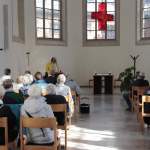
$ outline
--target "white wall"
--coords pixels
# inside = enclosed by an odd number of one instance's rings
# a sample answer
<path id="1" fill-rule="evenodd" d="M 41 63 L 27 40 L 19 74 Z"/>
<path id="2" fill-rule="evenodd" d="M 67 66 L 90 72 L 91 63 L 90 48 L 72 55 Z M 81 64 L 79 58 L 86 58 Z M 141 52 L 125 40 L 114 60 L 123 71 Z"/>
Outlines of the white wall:
<path id="1" fill-rule="evenodd" d="M 3 73 L 3 71 L 6 67 L 11 68 L 12 72 L 12 76 L 15 78 L 18 73 L 18 63 L 19 65 L 18 60 L 18 53 L 17 49 L 20 44 L 18 44 L 14 49 L 14 45 L 12 41 L 12 24 L 11 7 L 10 2 L 12 1 L 8 0 L 1 0 L 0 3 L 0 7 L 1 9 L 2 10 L 3 6 L 4 5 L 8 5 L 8 29 L 9 33 L 8 37 L 9 43 L 9 48 L 2 51 L 0 51 L 0 75 L 4 74 Z M 0 18 L 3 22 L 3 12 L 4 11 L 1 11 Z M 2 43 L 5 41 L 1 40 L 4 38 L 2 36 L 0 39 Z M 2 29 L 3 29 L 3 23 L 2 23 L 0 27 Z M 0 29 L 1 33 L 0 34 L 2 35 L 3 30 L 1 30 Z M 21 46 L 24 47 L 24 45 Z"/>
<path id="2" fill-rule="evenodd" d="M 16 74 L 24 72 L 26 68 L 26 51 L 31 51 L 30 63 L 31 61 L 31 69 L 34 72 L 38 70 L 44 72 L 44 68 L 50 56 L 55 56 L 58 60 L 61 67 L 64 72 L 68 72 L 82 85 L 87 85 L 89 78 L 91 78 L 93 73 L 96 72 L 102 73 L 111 72 L 117 76 L 124 68 L 129 66 L 132 64 L 131 60 L 129 56 L 130 54 L 134 55 L 141 54 L 137 64 L 137 69 L 145 72 L 150 81 L 149 57 L 150 53 L 150 45 L 140 46 L 135 46 L 135 0 L 121 0 L 120 28 L 120 46 L 91 47 L 83 47 L 82 44 L 82 0 L 68 0 L 68 5 L 67 9 L 68 13 L 68 46 L 64 47 L 52 46 L 39 46 L 35 44 L 35 30 L 34 23 L 35 25 L 34 14 L 34 0 L 25 0 L 25 29 L 26 41 L 25 45 L 14 43 L 12 43 L 12 49 L 8 50 L 10 54 L 14 54 L 10 61 L 16 68 Z M 6 61 L 0 59 L 0 62 L 6 63 Z"/>

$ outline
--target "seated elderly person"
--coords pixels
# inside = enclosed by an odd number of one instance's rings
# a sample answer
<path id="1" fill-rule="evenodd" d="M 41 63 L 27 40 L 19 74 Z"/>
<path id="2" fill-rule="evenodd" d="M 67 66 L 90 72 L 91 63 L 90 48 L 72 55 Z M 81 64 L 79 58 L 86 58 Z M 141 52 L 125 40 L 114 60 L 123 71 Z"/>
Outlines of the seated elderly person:
<path id="1" fill-rule="evenodd" d="M 75 80 L 71 79 L 69 75 L 67 75 L 67 79 L 66 80 L 65 85 L 69 86 L 71 90 L 75 92 L 78 100 L 80 100 L 80 94 L 81 94 L 79 85 L 77 83 Z M 75 100 L 74 96 L 73 99 Z"/>
<path id="2" fill-rule="evenodd" d="M 69 111 L 71 114 L 72 115 L 74 111 L 74 104 L 73 99 L 71 94 L 71 90 L 69 86 L 65 85 L 66 78 L 64 74 L 59 74 L 61 75 L 58 75 L 56 87 L 56 95 L 61 95 L 65 97 L 68 103 L 69 107 Z"/>
<path id="3" fill-rule="evenodd" d="M 134 82 L 130 85 L 133 86 L 139 86 L 140 87 L 149 86 L 149 84 L 148 80 L 145 80 L 145 74 L 140 72 L 139 74 L 138 72 L 137 79 L 133 81 Z M 123 96 L 128 106 L 129 107 L 125 110 L 130 111 L 131 111 L 131 102 L 129 98 L 129 94 L 131 93 L 127 92 L 129 93 L 124 93 Z"/>
<path id="4" fill-rule="evenodd" d="M 35 84 L 42 89 L 42 93 L 45 93 L 47 85 L 48 85 L 43 78 L 43 77 L 41 72 L 36 72 L 35 76 L 34 74 L 35 79 L 34 84 Z"/>
<path id="5" fill-rule="evenodd" d="M 149 81 L 147 80 L 145 80 L 145 74 L 142 72 L 141 71 L 137 77 L 137 79 L 133 82 L 132 86 L 143 86 L 141 87 L 145 86 L 149 86 Z"/>
<path id="6" fill-rule="evenodd" d="M 47 95 L 45 96 L 47 104 L 67 104 L 65 97 L 61 95 L 56 95 L 56 86 L 53 84 L 48 84 L 47 89 Z M 62 112 L 54 112 L 54 114 L 56 118 L 59 125 L 63 125 L 64 123 L 64 113 Z"/>
<path id="7" fill-rule="evenodd" d="M 30 71 L 28 70 L 26 70 L 24 75 L 27 75 L 29 78 L 31 83 L 35 82 L 34 81 L 34 78 Z"/>
<path id="8" fill-rule="evenodd" d="M 23 97 L 27 98 L 28 96 L 28 90 L 31 85 L 33 81 L 28 74 L 26 74 L 23 76 L 22 83 L 23 81 L 23 85 L 19 90 L 19 92 L 22 96 L 23 94 Z"/>
<path id="9" fill-rule="evenodd" d="M 28 94 L 29 92 L 29 97 L 27 98 L 22 106 L 21 111 L 21 115 L 27 117 L 54 117 L 53 111 L 52 110 L 50 106 L 45 102 L 46 98 L 42 96 L 41 95 L 41 87 L 40 89 L 37 85 L 33 84 L 29 89 Z M 52 144 L 54 141 L 54 135 L 52 130 L 48 128 L 29 128 L 26 133 L 25 139 L 27 140 L 26 142 L 34 145 L 38 144 L 43 145 Z"/>
<path id="10" fill-rule="evenodd" d="M 2 86 L 0 86 L 0 117 L 7 117 L 8 119 L 8 136 L 9 148 L 14 149 L 12 150 L 16 150 L 16 141 L 19 131 L 17 127 L 16 119 L 15 115 L 14 115 L 9 107 L 10 106 L 4 105 L 3 106 L 3 102 L 2 99 L 4 94 L 4 90 Z M 0 145 L 4 145 L 5 141 L 4 140 L 4 129 L 2 128 L 0 128 Z"/>
<path id="11" fill-rule="evenodd" d="M 13 91 L 13 87 L 12 80 L 8 79 L 3 82 L 3 86 L 5 90 L 5 94 L 3 98 L 4 105 L 5 104 L 22 104 L 24 102 L 24 98 L 19 94 Z"/>

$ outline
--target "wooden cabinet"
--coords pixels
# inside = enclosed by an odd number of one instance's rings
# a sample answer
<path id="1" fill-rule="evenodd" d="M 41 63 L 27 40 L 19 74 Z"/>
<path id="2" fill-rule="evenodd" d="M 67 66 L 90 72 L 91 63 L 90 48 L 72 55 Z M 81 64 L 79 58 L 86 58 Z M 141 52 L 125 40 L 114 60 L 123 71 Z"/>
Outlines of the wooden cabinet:
<path id="1" fill-rule="evenodd" d="M 96 74 L 93 76 L 94 82 L 94 94 L 104 94 L 102 93 L 107 94 L 113 94 L 113 75 L 111 74 Z"/>

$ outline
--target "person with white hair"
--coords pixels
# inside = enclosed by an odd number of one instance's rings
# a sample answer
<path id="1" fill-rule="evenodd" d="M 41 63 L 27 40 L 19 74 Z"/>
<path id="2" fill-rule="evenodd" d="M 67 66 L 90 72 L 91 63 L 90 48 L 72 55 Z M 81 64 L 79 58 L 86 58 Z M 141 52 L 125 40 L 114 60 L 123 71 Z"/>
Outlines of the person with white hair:
<path id="1" fill-rule="evenodd" d="M 29 74 L 25 74 L 22 78 L 22 81 L 23 85 L 19 90 L 20 95 L 21 93 L 26 99 L 28 96 L 28 90 L 31 85 L 33 81 L 32 79 L 31 81 Z"/>
<path id="2" fill-rule="evenodd" d="M 77 97 L 80 97 L 81 91 L 80 92 L 80 87 L 75 80 L 71 79 L 68 73 L 66 76 L 67 77 L 66 80 L 65 85 L 69 86 L 71 90 L 76 92 Z"/>
<path id="3" fill-rule="evenodd" d="M 53 111 L 52 110 L 50 106 L 45 102 L 46 98 L 42 96 L 41 95 L 41 88 L 39 88 L 36 84 L 32 84 L 28 91 L 29 97 L 27 98 L 22 106 L 21 111 L 21 115 L 27 117 L 54 117 Z M 52 130 L 48 128 L 44 128 L 40 129 L 37 128 L 35 129 L 35 128 L 30 129 L 32 128 L 28 129 L 26 134 L 27 142 L 27 143 L 34 144 L 42 144 L 40 145 L 46 144 L 50 144 L 54 142 L 54 135 Z"/>
<path id="4" fill-rule="evenodd" d="M 52 84 L 48 84 L 46 91 L 47 89 L 47 95 L 45 95 L 46 101 L 48 104 L 60 104 L 63 103 L 61 104 L 66 103 L 66 100 L 64 96 L 60 95 L 56 95 L 56 85 Z"/>
<path id="5" fill-rule="evenodd" d="M 45 95 L 46 100 L 47 104 L 66 104 L 68 107 L 68 104 L 64 96 L 60 95 L 56 95 L 56 86 L 53 84 L 48 84 L 47 89 L 47 95 Z M 57 120 L 59 126 L 60 125 L 64 125 L 64 120 L 65 122 L 64 117 L 64 113 L 62 112 L 54 112 L 54 114 Z"/>
<path id="6" fill-rule="evenodd" d="M 13 113 L 9 107 L 9 106 L 3 104 L 2 98 L 3 98 L 5 92 L 3 87 L 1 85 L 0 88 L 0 117 L 7 117 L 8 123 L 8 136 L 9 148 L 14 149 L 12 150 L 16 150 L 17 146 L 16 142 L 17 140 L 16 141 L 19 131 L 19 129 L 17 127 L 17 121 L 16 117 Z M 3 137 L 1 138 L 0 139 L 0 145 L 4 145 L 5 141 L 4 140 L 5 133 L 3 128 L 0 128 L 0 137 Z"/>
<path id="7" fill-rule="evenodd" d="M 56 95 L 61 95 L 65 97 L 67 101 L 69 106 L 69 110 L 72 115 L 74 112 L 74 104 L 73 99 L 71 94 L 71 90 L 69 86 L 65 85 L 66 78 L 64 74 L 60 74 L 60 76 L 59 74 L 57 78 L 56 91 Z"/>
<path id="8" fill-rule="evenodd" d="M 33 83 L 34 82 L 34 78 L 30 71 L 28 70 L 26 70 L 24 75 L 28 76 L 30 80 L 30 83 Z"/>

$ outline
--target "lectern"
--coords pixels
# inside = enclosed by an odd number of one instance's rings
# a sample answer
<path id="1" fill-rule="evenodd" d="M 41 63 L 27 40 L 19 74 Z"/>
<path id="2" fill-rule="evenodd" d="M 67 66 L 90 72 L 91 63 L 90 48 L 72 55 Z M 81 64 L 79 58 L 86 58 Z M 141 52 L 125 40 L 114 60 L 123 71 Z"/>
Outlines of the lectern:
<path id="1" fill-rule="evenodd" d="M 96 74 L 93 76 L 94 82 L 94 94 L 113 94 L 113 75 L 111 74 Z"/>

